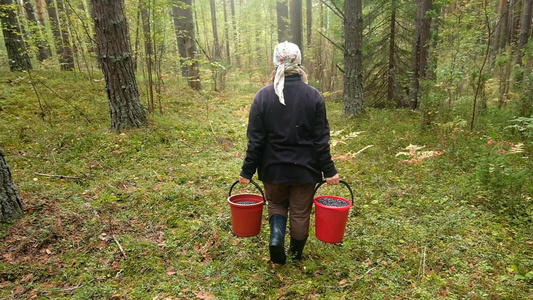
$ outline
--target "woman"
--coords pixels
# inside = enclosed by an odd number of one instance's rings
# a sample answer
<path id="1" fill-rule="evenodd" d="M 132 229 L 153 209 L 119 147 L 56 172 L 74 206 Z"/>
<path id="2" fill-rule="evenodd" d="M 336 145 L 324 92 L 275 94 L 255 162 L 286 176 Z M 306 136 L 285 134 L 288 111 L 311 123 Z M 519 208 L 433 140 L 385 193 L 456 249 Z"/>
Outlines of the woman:
<path id="1" fill-rule="evenodd" d="M 290 237 L 289 255 L 296 260 L 301 259 L 303 250 L 309 234 L 309 222 L 312 209 L 315 185 L 324 177 L 328 184 L 337 185 L 340 179 L 331 156 L 329 143 L 330 131 L 326 115 L 325 103 L 320 93 L 314 88 L 308 85 L 306 74 L 300 66 L 301 60 L 301 52 L 297 45 L 285 41 L 275 46 L 273 61 L 277 69 L 272 84 L 261 89 L 256 95 L 250 110 L 247 133 L 248 143 L 246 155 L 239 178 L 240 183 L 248 184 L 257 170 L 259 180 L 263 182 L 268 203 L 270 230 L 270 242 L 269 247 L 271 262 L 283 265 L 286 261 L 284 245 L 287 217 L 289 217 Z"/>

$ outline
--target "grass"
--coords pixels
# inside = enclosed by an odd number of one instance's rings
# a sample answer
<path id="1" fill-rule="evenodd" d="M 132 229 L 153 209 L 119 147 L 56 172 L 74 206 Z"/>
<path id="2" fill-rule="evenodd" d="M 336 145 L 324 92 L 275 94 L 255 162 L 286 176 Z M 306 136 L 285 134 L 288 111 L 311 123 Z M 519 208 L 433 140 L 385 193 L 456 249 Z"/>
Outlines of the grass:
<path id="1" fill-rule="evenodd" d="M 116 134 L 108 131 L 109 123 L 103 83 L 100 79 L 89 81 L 79 73 L 33 73 L 35 86 L 39 93 L 42 110 L 25 74 L 5 73 L 0 84 L 0 146 L 4 151 L 25 207 L 25 216 L 13 223 L 0 226 L 0 299 L 86 299 L 90 298 L 123 299 L 530 299 L 533 294 L 532 218 L 533 214 L 532 142 L 503 130 L 505 125 L 485 117 L 477 131 L 469 131 L 459 122 L 439 124 L 426 132 L 419 132 L 419 113 L 405 110 L 369 110 L 363 116 L 347 118 L 341 114 L 341 103 L 328 101 L 328 115 L 334 136 L 332 149 L 341 177 L 353 187 L 355 199 L 343 243 L 328 245 L 315 238 L 313 229 L 301 263 L 291 262 L 284 266 L 273 266 L 268 263 L 268 225 L 264 218 L 261 233 L 256 237 L 242 238 L 232 235 L 229 207 L 226 202 L 229 187 L 237 179 L 246 146 L 245 131 L 249 105 L 259 85 L 232 74 L 225 93 L 196 93 L 169 79 L 161 96 L 165 114 L 154 114 L 148 127 Z M 401 163 L 414 158 L 398 154 L 411 144 L 426 147 L 418 151 L 439 151 L 443 153 L 414 163 Z M 345 188 L 323 186 L 318 193 L 348 196 Z M 510 151 L 523 142 L 521 153 Z M 238 187 L 244 192 L 252 187 Z"/>

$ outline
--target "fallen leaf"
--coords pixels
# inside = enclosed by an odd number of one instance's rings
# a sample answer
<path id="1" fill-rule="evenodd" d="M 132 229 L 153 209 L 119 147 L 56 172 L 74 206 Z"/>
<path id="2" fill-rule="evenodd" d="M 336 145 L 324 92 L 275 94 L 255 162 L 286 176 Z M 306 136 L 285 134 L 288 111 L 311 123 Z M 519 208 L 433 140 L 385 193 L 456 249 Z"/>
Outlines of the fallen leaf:
<path id="1" fill-rule="evenodd" d="M 197 298 L 200 299 L 204 299 L 208 300 L 215 299 L 215 295 L 211 293 L 205 292 L 197 292 L 196 295 Z"/>

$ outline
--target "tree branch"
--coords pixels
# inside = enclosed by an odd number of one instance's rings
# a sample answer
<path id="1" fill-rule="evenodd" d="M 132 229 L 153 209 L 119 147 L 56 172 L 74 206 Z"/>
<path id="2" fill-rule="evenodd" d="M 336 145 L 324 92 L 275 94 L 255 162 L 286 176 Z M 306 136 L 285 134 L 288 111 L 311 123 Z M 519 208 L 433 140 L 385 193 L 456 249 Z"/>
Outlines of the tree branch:
<path id="1" fill-rule="evenodd" d="M 322 32 L 318 31 L 319 34 L 327 40 L 338 49 L 344 52 L 344 47 L 341 45 L 339 45 L 330 39 L 325 35 Z"/>
<path id="2" fill-rule="evenodd" d="M 48 174 L 41 173 L 37 172 L 36 172 L 33 174 L 40 176 L 48 177 L 53 178 L 65 179 L 69 179 L 78 180 L 83 179 L 82 177 L 68 176 L 64 175 Z"/>
<path id="3" fill-rule="evenodd" d="M 328 4 L 326 0 L 321 0 L 321 4 L 322 3 L 327 7 L 336 15 L 343 21 L 345 20 L 345 16 L 342 10 L 332 1 L 329 1 L 332 3 Z"/>

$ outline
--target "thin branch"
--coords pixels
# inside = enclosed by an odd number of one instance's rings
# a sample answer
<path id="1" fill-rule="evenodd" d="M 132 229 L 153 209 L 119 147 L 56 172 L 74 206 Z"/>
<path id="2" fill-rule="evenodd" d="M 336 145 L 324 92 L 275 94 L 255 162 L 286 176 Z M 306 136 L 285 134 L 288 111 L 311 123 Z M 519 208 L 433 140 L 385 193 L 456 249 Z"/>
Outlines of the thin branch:
<path id="1" fill-rule="evenodd" d="M 69 6 L 71 10 L 76 16 L 80 22 L 82 26 L 82 27 L 86 34 L 88 39 L 95 44 L 97 44 L 97 43 L 93 38 L 88 27 L 84 21 L 84 20 L 76 11 L 72 5 L 69 0 L 66 0 L 67 5 Z"/>
<path id="2" fill-rule="evenodd" d="M 479 95 L 481 91 L 481 87 L 483 82 L 483 72 L 485 67 L 487 63 L 490 52 L 491 44 L 491 36 L 495 31 L 491 29 L 488 15 L 487 6 L 485 2 L 484 9 L 484 13 L 488 36 L 484 59 L 479 71 L 478 77 L 477 84 L 474 96 L 472 108 L 472 113 L 470 123 L 470 130 L 473 130 L 475 122 L 477 106 L 477 102 Z M 493 28 L 497 28 L 497 25 Z M 501 19 L 497 22 L 499 23 Z"/>
<path id="3" fill-rule="evenodd" d="M 338 64 L 336 64 L 337 70 L 338 68 L 340 72 L 344 74 L 345 72 L 343 68 Z"/>
<path id="4" fill-rule="evenodd" d="M 27 73 L 30 80 L 29 82 L 37 98 L 40 110 L 41 110 L 41 114 L 40 115 L 43 121 L 45 121 L 45 115 L 46 115 L 43 107 L 40 95 L 34 83 L 33 76 L 32 78 L 32 73 L 29 69 L 27 72 Z"/>
<path id="5" fill-rule="evenodd" d="M 419 265 L 419 281 L 421 282 L 425 276 L 426 266 L 426 253 L 427 249 L 425 246 L 421 255 L 421 259 Z"/>
<path id="6" fill-rule="evenodd" d="M 113 239 L 119 248 L 119 249 L 124 257 L 125 258 L 127 258 L 126 252 L 124 250 L 121 245 L 118 241 L 115 235 L 111 236 L 113 237 Z"/>
<path id="7" fill-rule="evenodd" d="M 339 45 L 330 39 L 325 35 L 322 32 L 318 31 L 319 34 L 327 40 L 334 46 L 338 49 L 344 52 L 344 47 L 340 45 Z"/>
<path id="8" fill-rule="evenodd" d="M 342 10 L 332 1 L 330 2 L 332 3 L 327 3 L 325 0 L 321 0 L 321 4 L 322 3 L 327 7 L 336 15 L 344 21 L 345 20 L 345 16 Z"/>
<path id="9" fill-rule="evenodd" d="M 355 153 L 355 155 L 357 155 L 361 153 L 367 149 L 373 147 L 373 145 L 368 145 L 366 146 L 360 150 Z"/>
<path id="10" fill-rule="evenodd" d="M 57 96 L 60 99 L 65 102 L 70 106 L 76 110 L 81 116 L 85 118 L 88 123 L 93 124 L 93 123 L 89 118 L 81 109 L 76 106 L 60 95 L 54 90 L 42 81 L 40 80 L 37 82 L 41 84 L 44 86 Z"/>
<path id="11" fill-rule="evenodd" d="M 52 174 L 48 174 L 36 172 L 33 174 L 40 176 L 54 178 L 65 179 L 69 179 L 78 180 L 83 179 L 85 178 L 73 176 L 60 175 Z"/>
<path id="12" fill-rule="evenodd" d="M 207 61 L 211 61 L 211 57 L 209 55 L 202 46 L 198 40 L 199 39 L 194 39 L 195 42 L 201 51 L 206 57 L 209 60 Z"/>

